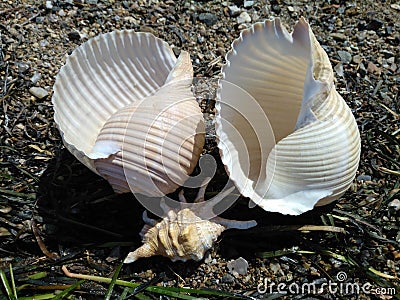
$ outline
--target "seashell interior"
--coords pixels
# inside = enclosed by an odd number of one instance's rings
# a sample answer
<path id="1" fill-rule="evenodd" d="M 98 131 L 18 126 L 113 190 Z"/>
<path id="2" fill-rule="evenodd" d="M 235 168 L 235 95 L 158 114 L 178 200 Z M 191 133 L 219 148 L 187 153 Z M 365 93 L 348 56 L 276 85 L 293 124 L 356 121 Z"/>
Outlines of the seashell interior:
<path id="1" fill-rule="evenodd" d="M 220 82 L 217 103 L 216 133 L 223 163 L 240 192 L 265 210 L 296 215 L 311 209 L 316 205 L 323 205 L 331 202 L 341 196 L 350 185 L 356 173 L 360 154 L 360 139 L 357 125 L 350 109 L 334 87 L 334 75 L 327 55 L 317 41 L 308 24 L 302 17 L 290 35 L 282 25 L 279 19 L 275 19 L 257 23 L 242 32 L 239 38 L 233 42 L 232 49 L 227 56 L 227 62 L 222 70 L 223 78 Z"/>
<path id="2" fill-rule="evenodd" d="M 201 111 L 191 91 L 191 84 L 193 72 L 189 54 L 183 50 L 178 60 L 167 43 L 148 33 L 137 33 L 131 30 L 123 30 L 105 34 L 95 37 L 74 50 L 58 74 L 54 87 L 53 101 L 55 113 L 54 117 L 62 136 L 65 146 L 85 165 L 108 180 L 116 192 L 138 192 L 150 196 L 162 196 L 173 191 L 184 182 L 193 170 L 199 158 L 204 142 L 204 122 Z"/>

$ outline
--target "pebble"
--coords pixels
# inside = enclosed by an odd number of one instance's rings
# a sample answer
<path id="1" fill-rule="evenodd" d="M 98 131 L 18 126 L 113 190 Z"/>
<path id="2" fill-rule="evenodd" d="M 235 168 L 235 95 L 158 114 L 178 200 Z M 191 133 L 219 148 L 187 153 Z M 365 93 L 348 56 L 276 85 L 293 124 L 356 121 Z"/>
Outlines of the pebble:
<path id="1" fill-rule="evenodd" d="M 393 56 L 391 57 L 386 60 L 388 64 L 393 64 L 395 61 L 395 57 Z"/>
<path id="2" fill-rule="evenodd" d="M 373 178 L 369 175 L 362 174 L 358 176 L 357 177 L 357 181 L 371 181 L 372 179 Z"/>
<path id="3" fill-rule="evenodd" d="M 373 73 L 380 74 L 381 72 L 380 68 L 373 63 L 372 62 L 368 62 L 367 70 L 369 73 Z"/>
<path id="4" fill-rule="evenodd" d="M 53 7 L 52 1 L 48 1 L 50 0 L 46 1 L 46 8 L 48 9 L 52 9 Z"/>
<path id="5" fill-rule="evenodd" d="M 343 34 L 343 33 L 333 32 L 335 33 L 331 33 L 331 37 L 336 40 L 343 41 L 345 41 L 347 39 L 346 35 Z"/>
<path id="6" fill-rule="evenodd" d="M 389 6 L 393 9 L 400 11 L 400 4 L 392 4 Z"/>
<path id="7" fill-rule="evenodd" d="M 73 41 L 79 41 L 81 38 L 80 33 L 78 31 L 74 30 L 68 33 L 68 38 Z"/>
<path id="8" fill-rule="evenodd" d="M 218 19 L 216 15 L 211 13 L 201 13 L 200 15 L 199 13 L 198 19 L 202 22 L 209 26 L 211 26 L 217 23 Z"/>
<path id="9" fill-rule="evenodd" d="M 38 24 L 40 24 L 44 22 L 45 18 L 46 17 L 40 16 L 39 16 L 35 18 L 35 22 Z"/>
<path id="10" fill-rule="evenodd" d="M 349 52 L 340 50 L 339 49 L 338 54 L 339 56 L 341 61 L 344 63 L 350 63 L 352 60 L 352 56 Z"/>
<path id="11" fill-rule="evenodd" d="M 29 91 L 31 94 L 39 99 L 42 99 L 48 96 L 48 91 L 40 87 L 31 87 L 29 90 Z"/>
<path id="12" fill-rule="evenodd" d="M 279 274 L 283 275 L 284 273 L 282 269 L 281 268 L 280 264 L 276 262 L 271 262 L 269 268 L 270 266 L 270 270 L 275 274 Z"/>
<path id="13" fill-rule="evenodd" d="M 230 16 L 235 17 L 239 15 L 241 11 L 239 7 L 235 5 L 231 6 L 228 7 L 229 14 Z"/>
<path id="14" fill-rule="evenodd" d="M 245 23 L 249 23 L 251 22 L 251 18 L 249 14 L 246 12 L 242 12 L 237 18 L 237 22 L 240 24 Z"/>
<path id="15" fill-rule="evenodd" d="M 236 280 L 235 279 L 231 274 L 225 274 L 222 278 L 222 282 L 225 283 L 232 283 Z"/>
<path id="16" fill-rule="evenodd" d="M 394 209 L 395 211 L 399 211 L 400 209 L 400 201 L 399 199 L 395 199 L 391 201 L 388 205 L 389 207 Z"/>
<path id="17" fill-rule="evenodd" d="M 247 8 L 252 7 L 254 5 L 254 1 L 244 1 L 244 7 Z"/>
<path id="18" fill-rule="evenodd" d="M 362 61 L 362 56 L 360 55 L 356 55 L 352 57 L 353 62 L 357 64 L 361 63 Z"/>
<path id="19" fill-rule="evenodd" d="M 338 63 L 334 68 L 335 72 L 340 76 L 343 77 L 344 75 L 343 65 L 342 63 Z"/>
<path id="20" fill-rule="evenodd" d="M 385 58 L 389 58 L 394 57 L 394 53 L 390 51 L 386 50 L 382 50 L 381 52 L 384 56 Z"/>
<path id="21" fill-rule="evenodd" d="M 18 72 L 21 73 L 25 73 L 30 67 L 28 63 L 24 62 L 19 62 L 16 64 L 18 68 Z"/>
<path id="22" fill-rule="evenodd" d="M 43 47 L 47 47 L 49 44 L 49 42 L 45 39 L 40 41 L 40 46 Z"/>
<path id="23" fill-rule="evenodd" d="M 290 13 L 294 12 L 295 10 L 293 6 L 288 6 L 287 8 Z"/>
<path id="24" fill-rule="evenodd" d="M 247 273 L 248 267 L 248 263 L 243 257 L 239 257 L 238 259 L 231 261 L 227 263 L 227 266 L 229 270 L 232 274 L 236 275 L 236 273 L 240 275 L 244 275 Z"/>
<path id="25" fill-rule="evenodd" d="M 32 79 L 30 79 L 33 84 L 36 84 L 42 77 L 41 73 L 40 73 L 36 71 L 35 71 L 33 76 L 30 78 Z"/>
<path id="26" fill-rule="evenodd" d="M 382 20 L 374 18 L 375 19 L 371 19 L 371 20 L 367 25 L 366 29 L 376 31 L 382 28 L 384 24 L 384 22 Z"/>
<path id="27" fill-rule="evenodd" d="M 277 4 L 273 4 L 271 7 L 271 10 L 277 14 L 279 15 L 281 11 L 281 7 Z"/>

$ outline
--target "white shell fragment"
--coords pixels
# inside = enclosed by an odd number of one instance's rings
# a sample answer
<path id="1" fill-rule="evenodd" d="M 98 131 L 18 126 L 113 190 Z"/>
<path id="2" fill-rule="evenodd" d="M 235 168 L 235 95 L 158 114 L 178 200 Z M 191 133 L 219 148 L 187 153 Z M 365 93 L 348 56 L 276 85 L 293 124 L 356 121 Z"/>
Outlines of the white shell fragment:
<path id="1" fill-rule="evenodd" d="M 65 146 L 85 165 L 108 180 L 116 192 L 137 192 L 148 196 L 159 197 L 171 192 L 184 183 L 196 165 L 204 144 L 204 120 L 200 109 L 191 91 L 193 71 L 189 54 L 183 50 L 178 60 L 167 43 L 148 33 L 136 33 L 130 29 L 105 34 L 95 37 L 74 50 L 58 74 L 54 87 L 53 101 L 55 113 L 54 117 L 62 136 Z"/>
<path id="2" fill-rule="evenodd" d="M 219 85 L 216 125 L 219 146 L 223 162 L 228 173 L 240 192 L 267 211 L 296 215 L 312 209 L 316 205 L 325 205 L 340 197 L 350 185 L 355 176 L 360 156 L 360 138 L 357 125 L 351 111 L 335 88 L 333 71 L 328 56 L 317 41 L 308 24 L 302 17 L 290 35 L 281 24 L 279 18 L 261 23 L 257 23 L 242 32 L 239 38 L 233 42 L 232 49 L 227 56 L 227 62 L 222 70 L 223 78 Z"/>
<path id="3" fill-rule="evenodd" d="M 182 191 L 179 196 L 181 206 L 173 210 L 164 203 L 161 203 L 166 215 L 161 221 L 150 219 L 145 210 L 143 217 L 145 224 L 140 234 L 142 238 L 143 245 L 134 251 L 129 253 L 123 263 L 132 263 L 141 258 L 159 255 L 170 258 L 173 261 L 186 261 L 190 259 L 198 261 L 202 259 L 206 251 L 210 249 L 223 231 L 227 229 L 247 229 L 257 225 L 255 220 L 245 221 L 229 220 L 217 216 L 213 218 L 209 219 L 204 218 L 212 208 L 232 191 L 234 187 L 222 192 L 209 201 L 204 202 L 204 196 L 207 184 L 200 188 L 195 201 L 198 205 L 194 207 L 187 203 Z"/>

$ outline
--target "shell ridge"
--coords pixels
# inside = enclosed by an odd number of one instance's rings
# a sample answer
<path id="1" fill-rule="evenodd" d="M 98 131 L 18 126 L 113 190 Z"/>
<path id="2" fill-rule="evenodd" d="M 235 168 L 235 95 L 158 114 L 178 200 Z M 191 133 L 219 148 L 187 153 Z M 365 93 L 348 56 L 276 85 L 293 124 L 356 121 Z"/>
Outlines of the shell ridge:
<path id="1" fill-rule="evenodd" d="M 243 88 L 255 98 L 266 112 L 274 131 L 276 144 L 270 152 L 263 148 L 269 155 L 265 166 L 259 166 L 260 173 L 257 177 L 250 173 L 245 177 L 248 167 L 245 162 L 235 163 L 243 158 L 239 152 L 243 152 L 243 146 L 238 142 L 235 132 L 227 126 L 223 118 L 230 120 L 240 128 L 244 123 L 232 114 L 226 112 L 224 101 L 233 102 L 237 96 L 220 80 L 217 92 L 216 115 L 216 131 L 222 160 L 228 173 L 242 195 L 246 196 L 266 210 L 279 212 L 285 214 L 299 214 L 311 209 L 316 205 L 326 204 L 338 198 L 350 185 L 355 176 L 359 160 L 360 150 L 360 138 L 356 122 L 348 106 L 335 89 L 333 71 L 328 56 L 319 44 L 305 19 L 301 18 L 291 34 L 285 32 L 285 28 L 281 26 L 280 20 L 276 18 L 271 21 L 265 21 L 264 27 L 257 22 L 250 30 L 246 29 L 241 33 L 239 38 L 232 43 L 232 48 L 226 56 L 227 62 L 222 69 L 223 78 Z M 304 61 L 296 65 L 297 69 L 287 64 L 291 53 Z M 280 86 L 274 83 L 280 79 L 288 85 L 287 92 L 279 90 Z M 281 108 L 285 104 L 289 105 L 293 106 L 298 105 L 298 111 L 288 112 Z M 300 85 L 287 81 L 289 71 L 294 82 L 301 74 Z M 253 139 L 246 139 L 246 150 L 252 149 Z M 284 61 L 282 70 L 278 70 L 279 60 Z M 258 164 L 263 162 L 252 157 L 253 161 Z M 261 75 L 263 67 L 266 71 L 265 76 Z M 287 125 L 293 120 L 293 127 Z M 278 58 L 271 61 L 275 54 Z M 261 33 L 265 39 L 259 39 Z M 253 115 L 252 122 L 257 122 Z M 257 66 L 257 58 L 261 59 Z"/>
<path id="2" fill-rule="evenodd" d="M 112 70 L 110 66 L 109 56 L 110 50 L 108 43 L 103 37 L 95 43 L 87 43 L 87 45 L 91 44 L 91 50 L 86 52 L 90 73 L 87 73 L 92 76 L 96 76 L 96 78 L 100 78 L 99 85 L 100 90 L 106 99 L 117 99 L 113 101 L 112 111 L 109 113 L 115 113 L 116 109 L 123 106 L 123 104 L 118 98 L 122 97 L 115 97 L 115 95 L 119 95 L 120 93 L 111 79 L 113 74 Z M 108 101 L 97 101 L 97 103 L 102 103 L 106 104 Z M 97 85 L 96 81 L 92 82 Z M 97 58 L 102 58 L 100 60 Z"/>
<path id="3" fill-rule="evenodd" d="M 136 90 L 130 78 L 134 77 L 134 75 L 131 71 L 128 64 L 127 58 L 128 56 L 126 55 L 128 51 L 126 46 L 124 42 L 124 38 L 122 38 L 128 34 L 124 34 L 123 36 L 118 38 L 114 37 L 113 42 L 114 43 L 110 43 L 110 52 L 112 61 L 117 67 L 113 67 L 113 73 L 116 74 L 115 80 L 119 87 L 123 97 L 120 97 L 121 101 L 123 101 L 123 106 L 130 105 L 128 104 L 133 103 L 138 99 L 142 98 L 144 96 L 142 94 L 138 95 Z M 118 49 L 123 49 L 123 51 L 118 51 Z"/>

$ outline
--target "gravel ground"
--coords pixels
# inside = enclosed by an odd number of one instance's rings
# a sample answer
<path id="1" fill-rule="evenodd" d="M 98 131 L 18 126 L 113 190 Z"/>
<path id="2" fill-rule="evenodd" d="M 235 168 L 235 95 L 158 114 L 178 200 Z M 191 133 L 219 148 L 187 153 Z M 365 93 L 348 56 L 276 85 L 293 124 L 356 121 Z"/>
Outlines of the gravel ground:
<path id="1" fill-rule="evenodd" d="M 26 283 L 26 275 L 45 270 L 46 276 L 39 281 L 27 280 L 34 288 L 20 290 L 20 294 L 30 295 L 41 286 L 69 283 L 61 270 L 62 264 L 67 264 L 71 271 L 110 277 L 130 247 L 140 245 L 138 234 L 143 225 L 140 216 L 143 209 L 128 195 L 116 196 L 102 179 L 95 176 L 65 151 L 54 123 L 51 96 L 55 76 L 70 52 L 86 40 L 99 34 L 119 29 L 132 29 L 149 32 L 167 41 L 177 56 L 182 49 L 190 52 L 196 78 L 196 95 L 207 117 L 212 117 L 216 81 L 232 41 L 238 37 L 240 31 L 255 22 L 277 15 L 290 30 L 301 15 L 308 20 L 317 38 L 328 54 L 336 72 L 337 88 L 352 109 L 358 123 L 362 139 L 362 157 L 356 180 L 350 190 L 334 205 L 292 218 L 247 208 L 245 199 L 225 214 L 228 218 L 258 219 L 260 227 L 245 232 L 227 231 L 203 262 L 173 263 L 164 258 L 144 259 L 123 268 L 119 278 L 143 282 L 158 277 L 157 285 L 178 287 L 209 288 L 243 294 L 257 298 L 273 299 L 283 295 L 257 292 L 257 286 L 264 287 L 264 280 L 274 284 L 339 282 L 338 273 L 348 276 L 344 281 L 386 288 L 386 293 L 351 293 L 345 297 L 361 299 L 391 299 L 400 296 L 388 295 L 399 285 L 400 233 L 399 227 L 400 211 L 400 142 L 399 90 L 400 80 L 399 33 L 400 5 L 394 1 L 234 1 L 165 1 L 37 0 L 11 1 L 3 0 L 0 5 L 0 151 L 0 262 L 2 267 L 14 266 L 17 284 Z M 101 299 L 108 286 L 86 281 L 75 295 L 84 299 Z M 291 299 L 336 299 L 344 295 L 325 290 L 320 294 L 297 293 L 285 296 Z M 240 275 L 230 270 L 230 262 L 242 256 L 249 264 L 246 274 Z M 334 225 L 343 230 L 338 232 L 298 230 L 301 225 Z M 217 176 L 207 191 L 217 191 L 228 178 L 220 163 Z M 207 137 L 206 151 L 219 158 L 211 128 Z M 116 295 L 122 291 L 115 288 Z"/>

